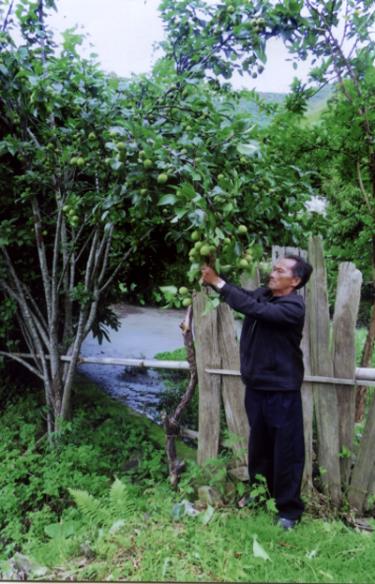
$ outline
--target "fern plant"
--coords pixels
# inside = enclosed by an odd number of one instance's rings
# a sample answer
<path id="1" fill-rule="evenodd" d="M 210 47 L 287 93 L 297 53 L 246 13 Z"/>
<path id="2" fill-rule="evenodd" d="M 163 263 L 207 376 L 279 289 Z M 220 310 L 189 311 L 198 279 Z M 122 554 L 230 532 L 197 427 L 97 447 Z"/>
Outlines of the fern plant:
<path id="1" fill-rule="evenodd" d="M 103 506 L 101 501 L 84 490 L 74 489 L 69 489 L 69 492 L 73 499 L 78 509 L 81 513 L 85 521 L 91 526 L 100 526 L 108 521 L 108 510 Z"/>
<path id="2" fill-rule="evenodd" d="M 109 509 L 113 517 L 114 516 L 119 516 L 125 520 L 135 515 L 136 509 L 134 499 L 130 490 L 129 485 L 116 478 L 111 486 L 109 496 Z"/>
<path id="3" fill-rule="evenodd" d="M 131 491 L 130 486 L 116 478 L 111 486 L 106 500 L 96 498 L 86 491 L 75 489 L 68 489 L 78 509 L 81 513 L 85 521 L 92 527 L 104 527 L 110 525 L 115 521 L 117 525 L 122 525 L 131 520 L 136 512 L 136 506 L 134 500 L 134 495 Z"/>

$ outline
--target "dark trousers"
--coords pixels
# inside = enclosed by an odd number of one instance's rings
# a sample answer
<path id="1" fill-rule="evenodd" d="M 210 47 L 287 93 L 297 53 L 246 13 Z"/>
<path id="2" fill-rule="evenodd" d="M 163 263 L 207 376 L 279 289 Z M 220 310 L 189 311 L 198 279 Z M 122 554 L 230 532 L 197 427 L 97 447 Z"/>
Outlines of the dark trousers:
<path id="1" fill-rule="evenodd" d="M 300 492 L 304 465 L 304 442 L 302 404 L 300 391 L 258 391 L 246 387 L 245 406 L 251 430 L 249 440 L 249 475 L 251 485 L 256 481 L 256 475 L 263 475 L 266 479 L 270 495 L 275 499 L 279 516 L 295 520 L 299 519 L 303 512 L 304 506 L 300 496 Z"/>

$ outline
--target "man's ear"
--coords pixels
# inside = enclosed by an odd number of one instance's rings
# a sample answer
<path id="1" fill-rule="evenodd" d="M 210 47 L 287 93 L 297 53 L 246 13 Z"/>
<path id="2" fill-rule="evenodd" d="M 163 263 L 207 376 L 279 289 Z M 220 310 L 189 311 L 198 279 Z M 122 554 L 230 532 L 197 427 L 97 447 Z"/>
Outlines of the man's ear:
<path id="1" fill-rule="evenodd" d="M 299 277 L 294 277 L 293 279 L 294 281 L 294 285 L 293 283 L 294 288 L 295 290 L 300 283 L 301 283 L 302 279 Z"/>

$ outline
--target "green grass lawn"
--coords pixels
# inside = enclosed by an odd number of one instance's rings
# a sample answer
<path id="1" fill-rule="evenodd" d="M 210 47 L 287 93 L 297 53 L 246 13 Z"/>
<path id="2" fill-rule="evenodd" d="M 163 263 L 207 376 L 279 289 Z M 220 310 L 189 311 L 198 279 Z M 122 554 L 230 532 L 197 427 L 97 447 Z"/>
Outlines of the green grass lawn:
<path id="1" fill-rule="evenodd" d="M 292 531 L 285 532 L 274 524 L 272 516 L 264 511 L 238 510 L 230 506 L 212 510 L 210 521 L 205 511 L 194 517 L 173 518 L 173 509 L 180 496 L 171 492 L 167 485 L 154 485 L 132 502 L 138 510 L 124 516 L 122 524 L 119 515 L 105 526 L 87 524 L 79 541 L 51 542 L 33 549 L 35 559 L 44 566 L 55 555 L 47 579 L 156 581 L 181 582 L 191 581 L 270 582 L 335 582 L 351 583 L 375 582 L 375 533 L 357 532 L 338 521 L 315 519 L 306 515 L 300 525 Z"/>

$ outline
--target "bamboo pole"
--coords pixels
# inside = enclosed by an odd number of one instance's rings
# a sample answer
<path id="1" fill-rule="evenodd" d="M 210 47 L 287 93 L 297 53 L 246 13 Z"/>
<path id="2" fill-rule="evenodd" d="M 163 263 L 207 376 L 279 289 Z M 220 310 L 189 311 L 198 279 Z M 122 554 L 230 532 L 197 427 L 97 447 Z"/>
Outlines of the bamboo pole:
<path id="1" fill-rule="evenodd" d="M 90 364 L 127 366 L 131 366 L 143 368 L 189 370 L 189 365 L 187 361 L 175 361 L 148 359 L 122 358 L 100 358 L 91 356 L 79 357 L 78 364 Z M 307 375 L 304 376 L 304 381 L 314 383 L 346 385 L 346 386 L 361 385 L 365 385 L 371 387 L 375 387 L 375 368 L 355 368 L 355 379 Z M 236 376 L 240 377 L 240 370 L 224 369 L 206 368 L 205 372 L 213 375 L 232 376 Z M 26 353 L 12 353 L 12 356 L 16 356 L 25 359 L 34 359 L 36 356 Z M 60 356 L 61 361 L 67 362 L 71 362 L 71 356 L 67 355 Z M 41 358 L 37 354 L 36 358 Z"/>
<path id="2" fill-rule="evenodd" d="M 355 379 L 339 378 L 323 376 L 304 375 L 304 381 L 319 384 L 334 384 L 344 385 L 350 387 L 354 385 L 360 385 L 375 386 L 375 368 L 356 368 Z M 240 371 L 236 370 L 206 369 L 206 372 L 211 374 L 229 376 L 240 376 Z"/>

